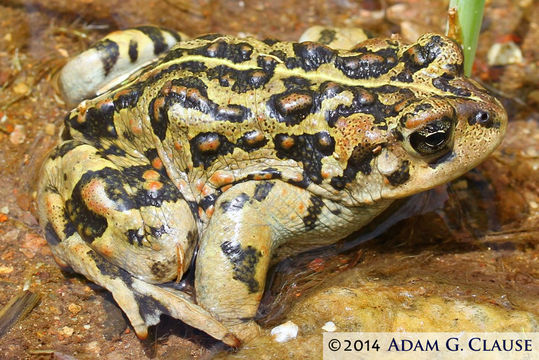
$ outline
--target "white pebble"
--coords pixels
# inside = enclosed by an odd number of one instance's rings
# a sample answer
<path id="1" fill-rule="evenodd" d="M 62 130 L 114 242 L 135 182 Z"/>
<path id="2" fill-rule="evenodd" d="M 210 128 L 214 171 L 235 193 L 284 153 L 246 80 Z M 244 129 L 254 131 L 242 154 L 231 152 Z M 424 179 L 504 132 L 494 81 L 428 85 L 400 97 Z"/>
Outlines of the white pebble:
<path id="1" fill-rule="evenodd" d="M 322 328 L 324 331 L 329 332 L 334 332 L 336 330 L 336 326 L 334 322 L 330 321 L 327 321 Z"/>
<path id="2" fill-rule="evenodd" d="M 273 336 L 274 340 L 280 343 L 288 341 L 297 337 L 298 329 L 297 325 L 291 321 L 287 321 L 287 322 L 278 326 L 274 327 L 271 331 L 271 335 Z"/>
<path id="3" fill-rule="evenodd" d="M 522 53 L 519 47 L 513 42 L 508 42 L 504 43 L 496 43 L 492 45 L 488 52 L 487 57 L 487 61 L 489 66 L 499 65 L 518 64 L 523 62 L 523 58 Z"/>

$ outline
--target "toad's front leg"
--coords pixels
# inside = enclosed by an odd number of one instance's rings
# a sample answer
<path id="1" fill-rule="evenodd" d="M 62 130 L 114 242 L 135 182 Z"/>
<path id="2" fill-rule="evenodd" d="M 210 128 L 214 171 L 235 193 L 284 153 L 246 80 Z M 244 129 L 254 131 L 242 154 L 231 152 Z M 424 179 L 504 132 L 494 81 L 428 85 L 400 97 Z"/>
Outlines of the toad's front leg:
<path id="1" fill-rule="evenodd" d="M 303 189 L 277 180 L 278 181 L 249 181 L 236 185 L 222 194 L 215 206 L 215 211 L 202 237 L 197 258 L 195 281 L 197 302 L 211 313 L 237 335 L 241 340 L 247 340 L 257 335 L 258 328 L 253 319 L 256 313 L 264 291 L 266 276 L 272 254 L 277 247 L 288 241 L 297 241 L 307 238 L 309 243 L 315 242 L 313 235 L 331 239 L 335 235 L 329 235 L 326 231 L 331 230 L 323 223 L 330 223 L 328 216 L 334 216 L 323 200 Z"/>

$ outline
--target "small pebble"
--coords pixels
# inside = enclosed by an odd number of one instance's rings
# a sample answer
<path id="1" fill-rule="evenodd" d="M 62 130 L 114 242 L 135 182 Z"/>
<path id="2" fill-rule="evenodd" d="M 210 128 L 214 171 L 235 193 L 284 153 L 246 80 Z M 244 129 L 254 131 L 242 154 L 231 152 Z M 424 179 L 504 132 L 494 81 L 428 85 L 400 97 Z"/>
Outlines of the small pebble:
<path id="1" fill-rule="evenodd" d="M 509 41 L 504 43 L 496 43 L 492 45 L 488 52 L 487 56 L 488 66 L 500 65 L 517 64 L 523 62 L 523 58 L 522 53 L 519 47 L 513 42 Z"/>
<path id="2" fill-rule="evenodd" d="M 4 266 L 0 265 L 0 275 L 2 275 L 9 274 L 13 272 L 13 267 L 11 266 Z"/>
<path id="3" fill-rule="evenodd" d="M 15 145 L 17 145 L 21 144 L 25 141 L 26 135 L 24 131 L 24 126 L 22 125 L 15 125 L 14 130 L 10 133 L 9 138 L 10 142 Z"/>
<path id="4" fill-rule="evenodd" d="M 274 327 L 271 331 L 271 335 L 273 336 L 274 340 L 280 343 L 289 341 L 290 340 L 296 338 L 298 333 L 298 329 L 299 329 L 297 325 L 291 321 L 287 321 L 287 322 L 278 326 Z"/>
<path id="5" fill-rule="evenodd" d="M 54 124 L 50 123 L 49 123 L 45 125 L 44 130 L 47 135 L 51 136 L 55 135 L 56 128 Z"/>
<path id="6" fill-rule="evenodd" d="M 322 328 L 324 331 L 329 332 L 334 332 L 336 330 L 336 326 L 334 322 L 330 321 L 327 321 Z"/>
<path id="7" fill-rule="evenodd" d="M 92 353 L 98 353 L 100 348 L 99 349 L 99 344 L 97 341 L 93 341 L 85 345 L 85 350 Z"/>
<path id="8" fill-rule="evenodd" d="M 21 82 L 14 85 L 13 90 L 16 94 L 21 95 L 27 94 L 29 92 L 29 88 L 27 84 L 22 82 Z"/>
<path id="9" fill-rule="evenodd" d="M 68 305 L 68 309 L 73 315 L 77 315 L 82 309 L 82 307 L 81 306 L 74 303 L 72 303 Z"/>
<path id="10" fill-rule="evenodd" d="M 62 334 L 68 337 L 72 336 L 74 329 L 70 327 L 66 326 L 64 326 L 61 331 Z"/>
<path id="11" fill-rule="evenodd" d="M 46 240 L 42 237 L 36 234 L 28 233 L 25 237 L 19 249 L 27 258 L 33 258 L 37 252 L 47 245 Z"/>

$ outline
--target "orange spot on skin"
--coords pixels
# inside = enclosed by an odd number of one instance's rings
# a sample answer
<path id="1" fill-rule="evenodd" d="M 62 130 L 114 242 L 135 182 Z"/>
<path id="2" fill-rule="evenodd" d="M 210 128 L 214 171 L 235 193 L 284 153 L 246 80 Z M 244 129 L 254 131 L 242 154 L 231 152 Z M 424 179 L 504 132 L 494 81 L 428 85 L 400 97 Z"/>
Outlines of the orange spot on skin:
<path id="1" fill-rule="evenodd" d="M 209 180 L 214 186 L 219 187 L 232 183 L 234 179 L 233 175 L 225 172 L 217 171 L 211 176 Z"/>
<path id="2" fill-rule="evenodd" d="M 158 180 L 160 177 L 159 173 L 156 171 L 152 169 L 145 171 L 142 176 L 145 180 Z"/>
<path id="3" fill-rule="evenodd" d="M 200 179 L 198 179 L 195 184 L 195 188 L 200 192 L 202 192 L 202 190 L 204 186 L 204 180 Z"/>
<path id="4" fill-rule="evenodd" d="M 397 112 L 398 112 L 402 111 L 407 104 L 408 104 L 408 100 L 404 100 L 400 102 L 395 104 L 394 106 L 394 110 Z"/>
<path id="5" fill-rule="evenodd" d="M 110 246 L 102 244 L 100 246 L 96 246 L 96 250 L 100 253 L 106 257 L 109 257 L 113 255 L 114 254 L 113 250 Z"/>
<path id="6" fill-rule="evenodd" d="M 204 214 L 204 210 L 200 207 L 199 206 L 198 211 L 199 217 L 202 218 Z"/>
<path id="7" fill-rule="evenodd" d="M 375 99 L 373 95 L 369 92 L 365 90 L 361 90 L 360 92 L 361 102 L 363 104 L 371 104 L 373 103 Z"/>
<path id="8" fill-rule="evenodd" d="M 297 174 L 295 174 L 290 178 L 292 181 L 299 182 L 303 181 L 303 175 L 299 173 Z"/>
<path id="9" fill-rule="evenodd" d="M 209 138 L 209 139 L 198 144 L 198 147 L 201 152 L 208 152 L 217 150 L 221 144 L 219 138 L 215 137 L 216 138 Z"/>
<path id="10" fill-rule="evenodd" d="M 159 119 L 159 114 L 161 107 L 163 107 L 165 105 L 165 101 L 164 97 L 158 97 L 154 102 L 153 109 L 154 113 L 154 117 L 155 119 Z"/>
<path id="11" fill-rule="evenodd" d="M 294 146 L 295 142 L 293 138 L 291 137 L 287 137 L 282 141 L 281 146 L 283 149 L 287 150 Z"/>
<path id="12" fill-rule="evenodd" d="M 135 117 L 131 117 L 129 120 L 129 126 L 131 130 L 134 134 L 140 134 L 142 133 L 142 129 L 141 124 L 139 119 Z"/>
<path id="13" fill-rule="evenodd" d="M 163 165 L 162 161 L 159 157 L 155 157 L 152 162 L 152 166 L 157 169 L 162 169 Z"/>
<path id="14" fill-rule="evenodd" d="M 110 210 L 110 206 L 109 206 L 112 202 L 107 196 L 104 189 L 104 186 L 99 179 L 92 179 L 88 184 L 81 189 L 81 195 L 85 202 L 88 208 L 97 214 L 104 215 L 108 214 Z"/>
<path id="15" fill-rule="evenodd" d="M 85 112 L 83 113 L 84 112 L 79 112 L 78 116 L 77 117 L 77 121 L 80 125 L 81 124 L 85 122 Z"/>
<path id="16" fill-rule="evenodd" d="M 272 174 L 270 173 L 264 173 L 260 174 L 255 174 L 253 177 L 254 180 L 267 180 L 272 179 Z"/>
<path id="17" fill-rule="evenodd" d="M 328 171 L 324 170 L 322 170 L 321 173 L 322 178 L 325 179 L 329 178 L 331 175 Z"/>
<path id="18" fill-rule="evenodd" d="M 300 203 L 298 206 L 298 210 L 301 212 L 303 212 L 305 210 L 305 206 L 304 203 Z"/>
<path id="19" fill-rule="evenodd" d="M 179 142 L 175 141 L 174 144 L 174 148 L 179 151 L 180 151 L 184 148 L 183 147 Z"/>
<path id="20" fill-rule="evenodd" d="M 265 137 L 263 132 L 262 132 L 258 130 L 253 130 L 247 138 L 246 136 L 246 143 L 250 145 L 254 145 L 264 140 Z"/>
<path id="21" fill-rule="evenodd" d="M 372 152 L 374 155 L 378 155 L 382 150 L 382 146 L 381 145 L 377 145 L 372 151 Z"/>
<path id="22" fill-rule="evenodd" d="M 292 113 L 301 109 L 305 109 L 311 106 L 313 101 L 312 97 L 310 95 L 298 93 L 292 93 L 278 100 L 277 106 L 286 114 Z"/>
<path id="23" fill-rule="evenodd" d="M 78 115 L 77 121 L 80 123 L 84 122 L 84 120 L 87 109 L 86 103 L 84 102 L 85 103 L 81 104 L 77 107 Z"/>
<path id="24" fill-rule="evenodd" d="M 162 183 L 158 181 L 152 181 L 145 183 L 144 188 L 145 186 L 146 190 L 152 191 L 156 191 L 160 190 L 163 186 L 163 183 Z"/>
<path id="25" fill-rule="evenodd" d="M 113 106 L 113 100 L 110 98 L 106 98 L 97 103 L 95 107 L 100 109 L 100 108 L 108 106 Z"/>
<path id="26" fill-rule="evenodd" d="M 370 54 L 368 53 L 361 56 L 361 60 L 366 61 L 372 64 L 379 62 L 384 62 L 385 58 L 381 56 L 376 54 Z"/>
<path id="27" fill-rule="evenodd" d="M 116 100 L 120 98 L 122 96 L 127 95 L 131 93 L 131 90 L 129 89 L 124 89 L 122 90 L 117 92 L 114 96 L 114 100 Z"/>
<path id="28" fill-rule="evenodd" d="M 212 205 L 206 209 L 206 214 L 209 219 L 213 214 L 215 209 L 213 205 Z"/>
<path id="29" fill-rule="evenodd" d="M 204 185 L 201 192 L 202 194 L 202 195 L 206 196 L 212 193 L 213 191 L 214 190 L 210 187 L 206 185 Z"/>
<path id="30" fill-rule="evenodd" d="M 226 185 L 221 188 L 221 191 L 224 192 L 231 188 L 232 187 L 231 183 L 230 185 Z"/>
<path id="31" fill-rule="evenodd" d="M 408 129 L 415 129 L 427 124 L 428 123 L 435 120 L 440 114 L 436 112 L 429 111 L 407 119 L 405 123 L 405 127 Z"/>
<path id="32" fill-rule="evenodd" d="M 180 192 L 182 192 L 188 188 L 188 186 L 187 182 L 183 180 L 179 180 L 177 184 L 178 188 L 179 188 Z"/>

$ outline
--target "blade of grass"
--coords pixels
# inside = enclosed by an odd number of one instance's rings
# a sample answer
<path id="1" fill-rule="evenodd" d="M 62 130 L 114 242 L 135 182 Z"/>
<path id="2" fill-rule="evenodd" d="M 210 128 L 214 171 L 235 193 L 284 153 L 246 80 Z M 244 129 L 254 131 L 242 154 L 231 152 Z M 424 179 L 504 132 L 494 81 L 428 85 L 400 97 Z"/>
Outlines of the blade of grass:
<path id="1" fill-rule="evenodd" d="M 464 54 L 464 72 L 466 76 L 470 76 L 476 50 L 483 16 L 483 12 L 485 0 L 451 0 L 449 7 L 457 9 L 457 25 L 459 29 L 453 32 L 454 33 L 460 34 L 460 39 L 456 39 L 462 46 Z M 452 32 L 450 28 L 447 33 L 452 33 Z"/>

